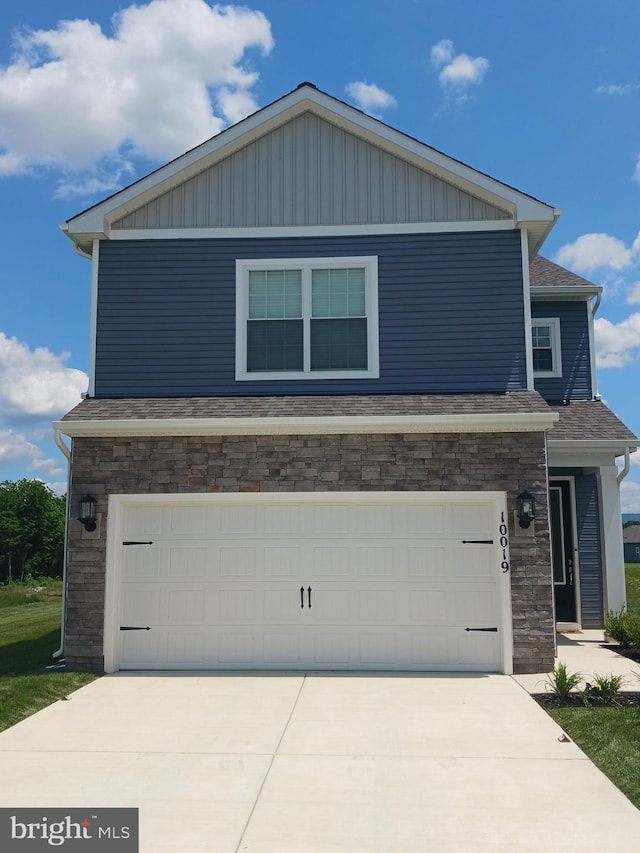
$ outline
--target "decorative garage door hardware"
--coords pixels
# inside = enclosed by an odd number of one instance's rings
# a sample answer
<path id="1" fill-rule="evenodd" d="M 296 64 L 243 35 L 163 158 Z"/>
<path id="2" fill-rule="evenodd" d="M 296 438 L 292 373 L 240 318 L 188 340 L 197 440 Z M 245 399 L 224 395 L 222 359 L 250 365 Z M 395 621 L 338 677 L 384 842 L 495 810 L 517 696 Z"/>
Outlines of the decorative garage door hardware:
<path id="1" fill-rule="evenodd" d="M 475 631 L 473 632 L 497 632 L 499 628 L 495 627 L 490 627 L 470 628 L 468 627 L 464 629 L 467 632 Z"/>
<path id="2" fill-rule="evenodd" d="M 494 540 L 462 540 L 462 544 L 494 544 Z"/>
<path id="3" fill-rule="evenodd" d="M 135 545 L 151 545 L 154 543 L 151 541 L 124 541 L 123 544 L 124 546 Z"/>
<path id="4" fill-rule="evenodd" d="M 147 631 L 152 630 L 150 626 L 143 627 L 131 626 L 121 626 L 119 631 Z"/>
<path id="5" fill-rule="evenodd" d="M 312 588 L 309 586 L 307 591 L 308 595 L 308 608 L 312 608 L 312 599 L 311 601 Z M 300 587 L 301 605 L 301 609 L 304 609 L 304 587 L 302 586 Z"/>

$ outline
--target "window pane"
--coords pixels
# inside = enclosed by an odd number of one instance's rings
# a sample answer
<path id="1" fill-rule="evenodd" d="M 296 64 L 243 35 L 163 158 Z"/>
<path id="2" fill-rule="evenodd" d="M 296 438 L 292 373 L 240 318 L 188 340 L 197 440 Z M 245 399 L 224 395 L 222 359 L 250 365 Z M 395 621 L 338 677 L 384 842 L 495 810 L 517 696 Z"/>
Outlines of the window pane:
<path id="1" fill-rule="evenodd" d="M 311 323 L 311 370 L 352 369 L 367 369 L 367 319 L 313 319 Z"/>
<path id="2" fill-rule="evenodd" d="M 532 339 L 534 348 L 540 347 L 543 348 L 551 348 L 551 343 L 550 326 L 534 326 L 532 329 Z"/>
<path id="3" fill-rule="evenodd" d="M 297 318 L 301 317 L 302 309 L 302 299 L 301 270 L 253 270 L 249 272 L 249 319 L 274 319 Z"/>
<path id="4" fill-rule="evenodd" d="M 366 316 L 365 303 L 365 268 L 347 268 L 345 269 L 321 269 L 312 271 L 312 316 L 317 318 L 326 317 L 362 317 Z"/>
<path id="5" fill-rule="evenodd" d="M 553 371 L 553 357 L 551 349 L 534 349 L 533 354 L 533 366 L 535 371 Z"/>
<path id="6" fill-rule="evenodd" d="M 302 343 L 303 327 L 302 320 L 252 320 L 247 323 L 247 372 L 270 371 L 303 370 L 303 347 Z"/>

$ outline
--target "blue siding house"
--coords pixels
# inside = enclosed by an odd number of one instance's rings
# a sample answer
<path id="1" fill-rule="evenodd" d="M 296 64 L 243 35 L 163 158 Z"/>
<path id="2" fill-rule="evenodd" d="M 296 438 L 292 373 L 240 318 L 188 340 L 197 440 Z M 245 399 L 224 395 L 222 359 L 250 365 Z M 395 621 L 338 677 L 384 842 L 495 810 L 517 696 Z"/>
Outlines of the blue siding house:
<path id="1" fill-rule="evenodd" d="M 558 215 L 557 209 L 447 156 L 306 84 L 63 225 L 77 252 L 91 261 L 92 294 L 90 387 L 87 398 L 53 427 L 70 461 L 63 649 L 70 665 L 110 672 L 129 669 L 373 670 L 539 672 L 553 667 L 556 629 L 600 626 L 605 610 L 625 604 L 617 456 L 628 456 L 639 440 L 599 400 L 594 364 L 593 321 L 602 289 L 541 257 L 539 251 Z"/>

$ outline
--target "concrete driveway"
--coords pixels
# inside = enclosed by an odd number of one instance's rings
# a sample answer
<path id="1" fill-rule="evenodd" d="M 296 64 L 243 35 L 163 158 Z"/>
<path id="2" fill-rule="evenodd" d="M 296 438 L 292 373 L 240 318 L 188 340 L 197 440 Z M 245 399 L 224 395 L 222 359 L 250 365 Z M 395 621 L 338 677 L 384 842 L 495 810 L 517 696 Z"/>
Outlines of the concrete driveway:
<path id="1" fill-rule="evenodd" d="M 0 735 L 0 763 L 3 779 L 0 806 L 139 807 L 142 853 L 236 853 L 330 853 L 482 851 L 637 851 L 640 837 L 640 814 L 571 742 L 560 742 L 561 731 L 514 679 L 506 676 L 421 676 L 149 674 L 118 674 L 100 679 Z"/>

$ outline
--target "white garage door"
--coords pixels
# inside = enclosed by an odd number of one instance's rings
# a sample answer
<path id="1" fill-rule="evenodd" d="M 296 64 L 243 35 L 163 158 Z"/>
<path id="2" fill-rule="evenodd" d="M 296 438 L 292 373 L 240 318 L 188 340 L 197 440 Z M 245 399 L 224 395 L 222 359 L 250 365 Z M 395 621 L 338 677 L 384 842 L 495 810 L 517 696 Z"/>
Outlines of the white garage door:
<path id="1" fill-rule="evenodd" d="M 396 499 L 378 495 L 269 498 L 265 496 L 124 505 L 118 530 L 120 560 L 113 570 L 119 578 L 114 605 L 114 669 L 277 669 L 500 670 L 503 620 L 499 605 L 496 501 Z"/>

